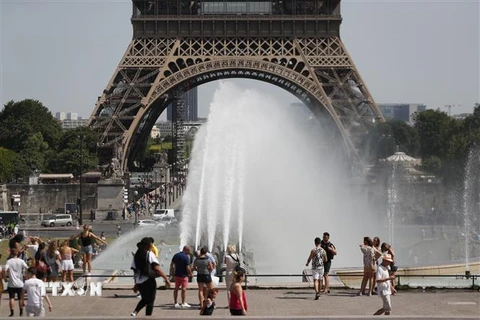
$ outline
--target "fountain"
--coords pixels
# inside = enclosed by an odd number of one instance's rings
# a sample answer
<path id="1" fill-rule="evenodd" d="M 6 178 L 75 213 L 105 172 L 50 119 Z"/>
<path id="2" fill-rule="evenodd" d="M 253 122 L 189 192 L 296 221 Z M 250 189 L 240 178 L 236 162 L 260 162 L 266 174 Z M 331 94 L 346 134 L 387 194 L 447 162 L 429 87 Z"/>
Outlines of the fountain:
<path id="1" fill-rule="evenodd" d="M 211 104 L 209 120 L 197 135 L 189 167 L 190 171 L 186 191 L 184 195 L 180 240 L 181 244 L 207 245 L 211 250 L 221 243 L 224 251 L 228 244 L 235 243 L 241 248 L 246 240 L 254 253 L 257 273 L 268 274 L 290 272 L 300 274 L 314 238 L 328 230 L 332 235 L 332 240 L 342 252 L 334 263 L 343 266 L 354 266 L 361 262 L 361 256 L 355 243 L 360 242 L 365 234 L 376 233 L 380 228 L 367 206 L 365 197 L 354 195 L 348 173 L 334 147 L 342 145 L 333 141 L 331 133 L 327 132 L 327 125 L 317 120 L 306 106 L 291 106 L 253 90 L 243 90 L 228 82 L 222 82 Z"/>
<path id="2" fill-rule="evenodd" d="M 474 212 L 478 212 L 479 208 L 475 208 L 480 202 L 480 148 L 475 146 L 470 149 L 465 168 L 464 182 L 463 199 L 464 230 L 465 248 L 465 273 L 468 277 L 470 274 L 469 257 L 470 259 L 470 239 L 472 236 L 471 223 L 472 225 L 472 217 L 474 217 Z M 478 215 L 475 220 L 478 222 Z M 476 198 L 478 194 L 479 198 Z"/>

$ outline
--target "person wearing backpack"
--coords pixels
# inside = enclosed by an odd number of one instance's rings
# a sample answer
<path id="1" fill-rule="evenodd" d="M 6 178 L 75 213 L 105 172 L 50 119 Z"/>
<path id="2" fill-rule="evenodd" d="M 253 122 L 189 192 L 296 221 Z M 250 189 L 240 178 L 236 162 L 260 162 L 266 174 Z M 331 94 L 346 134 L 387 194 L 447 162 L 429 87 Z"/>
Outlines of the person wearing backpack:
<path id="1" fill-rule="evenodd" d="M 327 260 L 327 255 L 325 251 L 321 246 L 321 240 L 318 236 L 314 240 L 315 248 L 312 249 L 309 256 L 307 260 L 306 266 L 308 267 L 311 261 L 312 263 L 312 276 L 314 284 L 315 296 L 315 300 L 319 299 L 322 288 L 323 277 L 324 271 L 324 264 Z"/>
<path id="2" fill-rule="evenodd" d="M 227 301 L 230 301 L 230 287 L 233 282 L 234 276 L 234 272 L 241 269 L 241 264 L 240 257 L 237 253 L 235 245 L 228 245 L 227 247 L 227 251 L 224 257 L 224 263 L 226 267 L 225 280 L 227 291 Z"/>
<path id="3" fill-rule="evenodd" d="M 330 235 L 327 231 L 323 233 L 323 238 L 321 242 L 321 246 L 325 251 L 327 255 L 327 260 L 324 264 L 324 276 L 325 284 L 323 292 L 326 293 L 330 293 L 329 278 L 329 274 L 331 266 L 332 260 L 333 260 L 335 255 L 337 255 L 337 250 L 335 246 L 330 242 Z"/>

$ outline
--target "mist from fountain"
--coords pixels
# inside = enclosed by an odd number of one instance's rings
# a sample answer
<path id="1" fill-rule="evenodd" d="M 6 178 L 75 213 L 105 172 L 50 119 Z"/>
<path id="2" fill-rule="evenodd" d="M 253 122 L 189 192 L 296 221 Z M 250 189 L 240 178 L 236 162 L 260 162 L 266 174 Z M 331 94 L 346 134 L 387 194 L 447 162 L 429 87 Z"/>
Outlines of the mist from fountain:
<path id="1" fill-rule="evenodd" d="M 184 195 L 180 238 L 181 246 L 188 244 L 198 246 L 207 245 L 210 250 L 220 245 L 224 250 L 228 244 L 238 244 L 241 249 L 244 242 L 248 243 L 248 249 L 253 251 L 257 272 L 262 273 L 298 272 L 302 270 L 314 239 L 325 231 L 330 232 L 332 241 L 342 253 L 335 260 L 337 266 L 349 266 L 360 265 L 361 253 L 353 243 L 360 243 L 364 235 L 380 233 L 379 221 L 373 217 L 373 211 L 368 209 L 364 194 L 354 193 L 345 163 L 337 149 L 342 143 L 334 140 L 325 123 L 319 122 L 305 106 L 295 107 L 253 90 L 243 90 L 228 82 L 222 82 L 211 103 L 208 123 L 199 130 L 194 145 L 186 191 Z M 217 221 L 214 227 L 211 221 Z"/>
<path id="2" fill-rule="evenodd" d="M 395 214 L 397 209 L 398 201 L 398 176 L 397 178 L 398 172 L 398 165 L 395 160 L 390 167 L 390 174 L 388 186 L 388 197 L 387 212 L 387 216 L 388 232 L 389 242 L 392 247 L 395 247 Z"/>
<path id="3" fill-rule="evenodd" d="M 480 193 L 480 148 L 473 146 L 469 152 L 465 169 L 464 183 L 463 200 L 464 227 L 465 249 L 465 270 L 469 272 L 469 260 L 470 254 L 469 243 L 471 235 L 471 218 L 474 214 L 475 208 L 476 193 Z"/>

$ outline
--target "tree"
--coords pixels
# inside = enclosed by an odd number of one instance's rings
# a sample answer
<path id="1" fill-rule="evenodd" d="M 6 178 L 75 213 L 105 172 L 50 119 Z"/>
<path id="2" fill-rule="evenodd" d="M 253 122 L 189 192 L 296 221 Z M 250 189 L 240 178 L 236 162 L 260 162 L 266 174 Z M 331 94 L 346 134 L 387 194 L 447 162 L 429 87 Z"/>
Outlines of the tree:
<path id="1" fill-rule="evenodd" d="M 96 133 L 88 127 L 79 127 L 69 130 L 65 130 L 62 135 L 56 148 L 57 152 L 54 156 L 52 156 L 48 164 L 49 171 L 59 173 L 73 173 L 78 176 L 80 172 L 81 159 L 83 156 L 82 164 L 83 172 L 93 169 L 96 169 L 98 165 L 98 159 L 96 153 L 96 144 L 98 140 L 98 137 Z"/>
<path id="2" fill-rule="evenodd" d="M 449 117 L 446 113 L 439 110 L 426 110 L 415 115 L 415 127 L 418 131 L 420 143 L 420 154 L 423 160 L 431 156 L 436 156 L 441 159 L 446 157 L 447 154 L 448 144 L 451 132 L 453 119 Z"/>
<path id="3" fill-rule="evenodd" d="M 39 132 L 42 134 L 43 139 L 47 144 L 49 148 L 54 148 L 57 144 L 62 132 L 60 125 L 52 115 L 50 111 L 40 102 L 36 100 L 27 99 L 17 102 L 11 101 L 6 104 L 0 114 L 0 146 L 1 146 L 19 153 L 23 150 L 26 140 L 30 137 Z"/>

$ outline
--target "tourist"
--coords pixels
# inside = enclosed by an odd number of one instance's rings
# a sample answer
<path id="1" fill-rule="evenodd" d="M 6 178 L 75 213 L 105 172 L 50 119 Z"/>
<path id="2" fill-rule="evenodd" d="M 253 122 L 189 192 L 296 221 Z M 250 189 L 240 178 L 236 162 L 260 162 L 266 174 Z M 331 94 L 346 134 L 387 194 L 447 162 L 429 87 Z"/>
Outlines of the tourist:
<path id="1" fill-rule="evenodd" d="M 206 256 L 209 260 L 212 265 L 212 269 L 210 273 L 212 278 L 213 277 L 214 277 L 216 273 L 216 267 L 217 265 L 215 257 L 209 252 L 208 247 L 204 247 L 206 251 Z"/>
<path id="2" fill-rule="evenodd" d="M 315 296 L 315 300 L 318 300 L 320 296 L 322 288 L 323 277 L 324 273 L 324 264 L 327 260 L 327 255 L 325 251 L 321 246 L 321 240 L 318 236 L 314 240 L 315 248 L 312 249 L 307 260 L 306 264 L 307 268 L 312 261 L 312 276 L 314 284 Z"/>
<path id="3" fill-rule="evenodd" d="M 395 274 L 398 268 L 395 264 L 395 256 L 394 251 L 390 244 L 386 243 L 382 243 L 381 248 L 381 249 L 383 255 L 388 254 L 391 256 L 392 262 L 390 265 L 390 270 L 389 272 L 391 276 L 395 276 Z M 395 295 L 397 291 L 396 292 L 395 285 L 395 279 L 392 279 L 392 295 Z"/>
<path id="4" fill-rule="evenodd" d="M 330 293 L 329 280 L 329 274 L 331 267 L 332 260 L 333 260 L 335 255 L 337 255 L 337 250 L 335 246 L 330 242 L 330 235 L 327 231 L 323 233 L 323 238 L 321 242 L 321 246 L 325 251 L 327 256 L 327 260 L 324 264 L 324 273 L 323 275 L 325 282 L 324 290 L 322 292 L 326 293 Z"/>
<path id="5" fill-rule="evenodd" d="M 156 277 L 161 277 L 165 279 L 166 285 L 168 288 L 170 286 L 170 282 L 167 276 L 159 266 L 159 262 L 155 256 L 150 250 L 151 246 L 151 242 L 149 238 L 143 238 L 137 245 L 137 250 L 132 260 L 131 268 L 134 272 L 134 278 L 135 284 L 133 289 L 135 293 L 140 292 L 141 298 L 131 316 L 135 316 L 146 306 L 146 316 L 152 315 L 156 292 Z"/>
<path id="6" fill-rule="evenodd" d="M 384 312 L 386 316 L 391 314 L 391 286 L 392 288 L 391 281 L 395 280 L 395 275 L 389 275 L 388 266 L 393 263 L 393 259 L 391 255 L 385 254 L 382 258 L 382 263 L 378 267 L 376 273 L 376 281 L 378 289 L 379 296 L 380 296 L 383 302 L 383 307 L 376 311 L 373 315 L 382 315 Z"/>
<path id="7" fill-rule="evenodd" d="M 37 252 L 35 254 L 34 265 L 37 272 L 36 277 L 36 278 L 41 279 L 46 282 L 47 278 L 48 268 L 49 268 L 47 263 L 46 262 L 46 254 L 45 250 L 46 244 L 42 241 L 39 245 Z"/>
<path id="8" fill-rule="evenodd" d="M 9 244 L 10 254 L 7 260 L 12 258 L 13 257 L 12 253 L 11 253 L 13 249 L 15 249 L 17 253 L 17 257 L 23 260 L 25 256 L 23 244 L 22 246 L 21 242 L 24 241 L 24 236 L 19 234 L 14 236 L 9 240 Z"/>
<path id="9" fill-rule="evenodd" d="M 44 292 L 45 285 L 42 280 L 35 277 L 38 272 L 35 267 L 29 267 L 26 274 L 28 280 L 26 280 L 23 287 L 24 291 L 27 295 L 27 299 L 26 312 L 28 317 L 45 317 L 45 311 L 43 303 L 43 297 L 47 302 L 49 307 L 49 311 L 52 312 L 52 305 L 45 291 Z"/>
<path id="10" fill-rule="evenodd" d="M 370 297 L 373 293 L 374 281 L 375 273 L 376 267 L 375 269 L 374 257 L 373 242 L 370 237 L 364 237 L 363 243 L 359 245 L 361 250 L 363 254 L 363 260 L 364 272 L 360 290 L 357 295 L 359 296 L 363 295 L 366 287 L 367 281 L 369 285 L 369 292 L 368 294 Z"/>
<path id="11" fill-rule="evenodd" d="M 235 272 L 237 267 L 240 263 L 240 257 L 236 252 L 236 246 L 234 245 L 228 245 L 227 248 L 227 253 L 224 257 L 224 263 L 226 267 L 225 277 L 225 281 L 227 290 L 227 301 L 231 300 L 230 299 L 230 293 L 229 289 L 232 283 L 233 283 L 234 273 Z"/>
<path id="12" fill-rule="evenodd" d="M 66 282 L 68 276 L 69 281 L 73 283 L 73 272 L 74 266 L 72 256 L 73 258 L 73 254 L 78 252 L 79 251 L 69 246 L 69 242 L 68 240 L 64 240 L 61 247 L 59 251 L 61 260 L 62 278 L 62 282 Z"/>
<path id="13" fill-rule="evenodd" d="M 35 257 L 36 254 L 39 249 L 39 244 L 40 246 L 41 241 L 39 238 L 35 237 L 30 237 L 30 242 L 27 246 L 26 244 L 27 252 L 27 262 L 28 262 L 30 266 L 36 266 Z"/>
<path id="14" fill-rule="evenodd" d="M 18 256 L 18 252 L 15 248 L 10 251 L 11 257 L 6 263 L 5 266 L 5 273 L 8 274 L 8 289 L 9 297 L 10 317 L 14 317 L 14 306 L 15 294 L 19 302 L 19 315 L 22 316 L 23 314 L 24 299 L 23 288 L 24 285 L 23 278 L 24 269 L 27 269 L 28 267 L 24 260 L 20 259 Z"/>
<path id="15" fill-rule="evenodd" d="M 58 250 L 57 249 L 57 245 L 56 241 L 51 241 L 48 246 L 47 252 L 46 252 L 45 256 L 45 260 L 49 268 L 47 275 L 47 279 L 50 283 L 50 281 L 55 282 L 58 280 L 59 272 L 59 266 L 60 254 Z"/>
<path id="16" fill-rule="evenodd" d="M 179 252 L 174 255 L 171 261 L 170 268 L 170 275 L 174 275 L 175 279 L 175 287 L 173 293 L 174 303 L 174 307 L 177 308 L 183 307 L 184 308 L 189 308 L 190 306 L 186 301 L 186 293 L 188 285 L 189 277 L 193 277 L 192 272 L 190 265 L 190 246 L 184 246 L 182 251 Z M 181 287 L 181 304 L 178 304 L 178 291 Z"/>
<path id="17" fill-rule="evenodd" d="M 92 245 L 94 240 L 97 240 L 107 246 L 107 241 L 103 240 L 90 231 L 90 225 L 84 225 L 83 230 L 80 234 L 71 237 L 70 240 L 73 240 L 77 238 L 80 240 L 81 247 L 80 251 L 82 255 L 82 267 L 84 275 L 90 275 L 92 266 L 91 260 L 92 262 L 93 247 Z M 88 265 L 88 273 L 85 272 Z"/>
<path id="18" fill-rule="evenodd" d="M 207 247 L 203 247 L 200 251 L 199 256 L 195 259 L 194 266 L 194 270 L 197 271 L 198 296 L 199 301 L 199 305 L 202 306 L 204 297 L 206 297 L 209 289 L 212 289 L 212 280 L 211 273 L 213 266 L 210 260 L 206 255 L 207 251 Z"/>
<path id="19" fill-rule="evenodd" d="M 212 289 L 214 288 L 210 289 L 209 289 L 206 297 L 201 307 L 200 314 L 201 315 L 212 315 L 215 307 L 215 302 L 216 294 L 218 293 L 218 289 Z"/>
<path id="20" fill-rule="evenodd" d="M 381 242 L 379 238 L 380 237 L 374 237 L 373 240 L 373 245 L 372 247 L 374 251 L 374 260 L 376 265 L 379 265 L 379 260 L 382 255 L 381 246 Z"/>
<path id="21" fill-rule="evenodd" d="M 242 288 L 242 283 L 245 279 L 245 273 L 241 272 L 235 272 L 234 276 L 234 280 L 232 284 L 229 289 L 230 293 L 229 307 L 231 315 L 246 315 L 247 309 L 248 309 L 245 291 Z"/>

